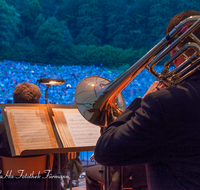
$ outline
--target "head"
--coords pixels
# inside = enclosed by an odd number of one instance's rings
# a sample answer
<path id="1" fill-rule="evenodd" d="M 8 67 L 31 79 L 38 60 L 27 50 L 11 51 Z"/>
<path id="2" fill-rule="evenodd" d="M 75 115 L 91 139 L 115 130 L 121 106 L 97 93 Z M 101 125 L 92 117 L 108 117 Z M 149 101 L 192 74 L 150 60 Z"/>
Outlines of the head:
<path id="1" fill-rule="evenodd" d="M 41 93 L 39 87 L 31 83 L 23 82 L 25 83 L 19 83 L 16 87 L 13 93 L 13 103 L 39 103 L 39 100 L 41 96 Z"/>
<path id="2" fill-rule="evenodd" d="M 177 25 L 182 21 L 187 18 L 191 16 L 200 15 L 200 12 L 192 10 L 187 10 L 189 11 L 185 11 L 178 14 L 173 17 L 170 21 L 168 25 L 166 30 L 166 34 L 168 33 Z M 178 66 L 186 60 L 183 58 L 185 57 L 181 56 L 176 60 L 175 59 L 174 63 L 176 67 Z M 189 37 L 187 37 L 183 42 L 179 43 L 178 47 L 180 48 L 184 46 L 185 44 L 189 42 L 193 42 L 193 40 Z M 200 39 L 200 28 L 198 29 L 193 33 Z M 185 52 L 187 56 L 189 56 L 193 54 L 194 52 L 193 50 L 189 50 Z M 173 56 L 176 52 L 176 50 L 172 50 L 171 52 L 171 56 Z"/>

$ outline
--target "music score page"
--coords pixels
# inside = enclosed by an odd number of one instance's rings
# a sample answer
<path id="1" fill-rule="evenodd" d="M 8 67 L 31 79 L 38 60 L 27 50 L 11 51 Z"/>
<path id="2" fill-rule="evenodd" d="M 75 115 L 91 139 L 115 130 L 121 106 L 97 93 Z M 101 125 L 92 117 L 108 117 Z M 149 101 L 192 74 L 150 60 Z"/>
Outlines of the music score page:
<path id="1" fill-rule="evenodd" d="M 93 124 L 92 124 L 88 121 L 79 113 L 78 109 L 73 109 L 53 108 L 53 110 L 55 117 L 55 121 L 57 129 L 57 130 L 61 132 L 59 133 L 62 138 L 63 143 L 65 147 L 74 147 L 72 146 L 79 147 L 92 146 L 96 146 L 96 143 L 100 135 L 100 127 Z"/>
<path id="2" fill-rule="evenodd" d="M 20 155 L 23 150 L 54 148 L 58 148 L 57 142 L 50 122 L 47 110 L 45 107 L 6 107 L 5 109 L 7 116 L 11 134 L 16 154 L 16 155 Z"/>

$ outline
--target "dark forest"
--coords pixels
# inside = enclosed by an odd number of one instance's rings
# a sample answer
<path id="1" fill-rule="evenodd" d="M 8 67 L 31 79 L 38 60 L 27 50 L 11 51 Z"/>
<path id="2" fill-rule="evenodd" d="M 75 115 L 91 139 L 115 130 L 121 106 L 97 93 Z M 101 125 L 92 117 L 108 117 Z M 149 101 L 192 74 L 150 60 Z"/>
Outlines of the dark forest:
<path id="1" fill-rule="evenodd" d="M 131 65 L 135 62 L 159 41 L 165 36 L 165 29 L 170 19 L 176 14 L 185 10 L 200 10 L 200 5 L 199 0 L 180 0 L 177 2 L 170 0 L 77 0 L 0 0 L 0 60 L 10 60 L 60 65 L 103 65 L 109 67 L 118 67 L 124 65 Z"/>

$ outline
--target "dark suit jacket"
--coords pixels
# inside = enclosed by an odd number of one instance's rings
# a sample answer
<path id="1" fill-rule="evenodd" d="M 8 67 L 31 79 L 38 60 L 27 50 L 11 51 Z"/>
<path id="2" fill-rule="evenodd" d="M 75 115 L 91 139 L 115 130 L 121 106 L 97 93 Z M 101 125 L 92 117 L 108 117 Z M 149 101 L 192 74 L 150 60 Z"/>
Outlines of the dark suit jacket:
<path id="1" fill-rule="evenodd" d="M 3 121 L 0 121 L 0 156 L 2 156 L 11 157 L 11 153 L 9 145 L 7 136 L 4 123 Z"/>
<path id="2" fill-rule="evenodd" d="M 149 190 L 181 190 L 185 189 L 194 190 L 200 189 L 200 74 L 199 72 L 187 81 L 176 87 L 171 87 L 163 89 L 147 95 L 144 99 L 136 98 L 122 115 L 118 117 L 116 121 L 109 125 L 107 129 L 98 140 L 95 151 L 95 158 L 98 163 L 105 165 L 129 165 L 139 163 L 147 163 L 146 167 Z"/>

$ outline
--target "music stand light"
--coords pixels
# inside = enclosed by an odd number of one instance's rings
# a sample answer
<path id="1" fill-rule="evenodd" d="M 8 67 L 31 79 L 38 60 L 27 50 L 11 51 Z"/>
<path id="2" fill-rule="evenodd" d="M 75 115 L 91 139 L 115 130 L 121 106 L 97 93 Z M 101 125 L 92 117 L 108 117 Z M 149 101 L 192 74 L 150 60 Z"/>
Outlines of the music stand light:
<path id="1" fill-rule="evenodd" d="M 47 84 L 47 87 L 45 91 L 45 102 L 47 105 L 48 101 L 48 90 L 51 85 L 61 85 L 65 83 L 65 80 L 63 79 L 59 79 L 45 78 L 40 78 L 42 79 L 39 79 L 36 81 L 40 84 Z"/>

